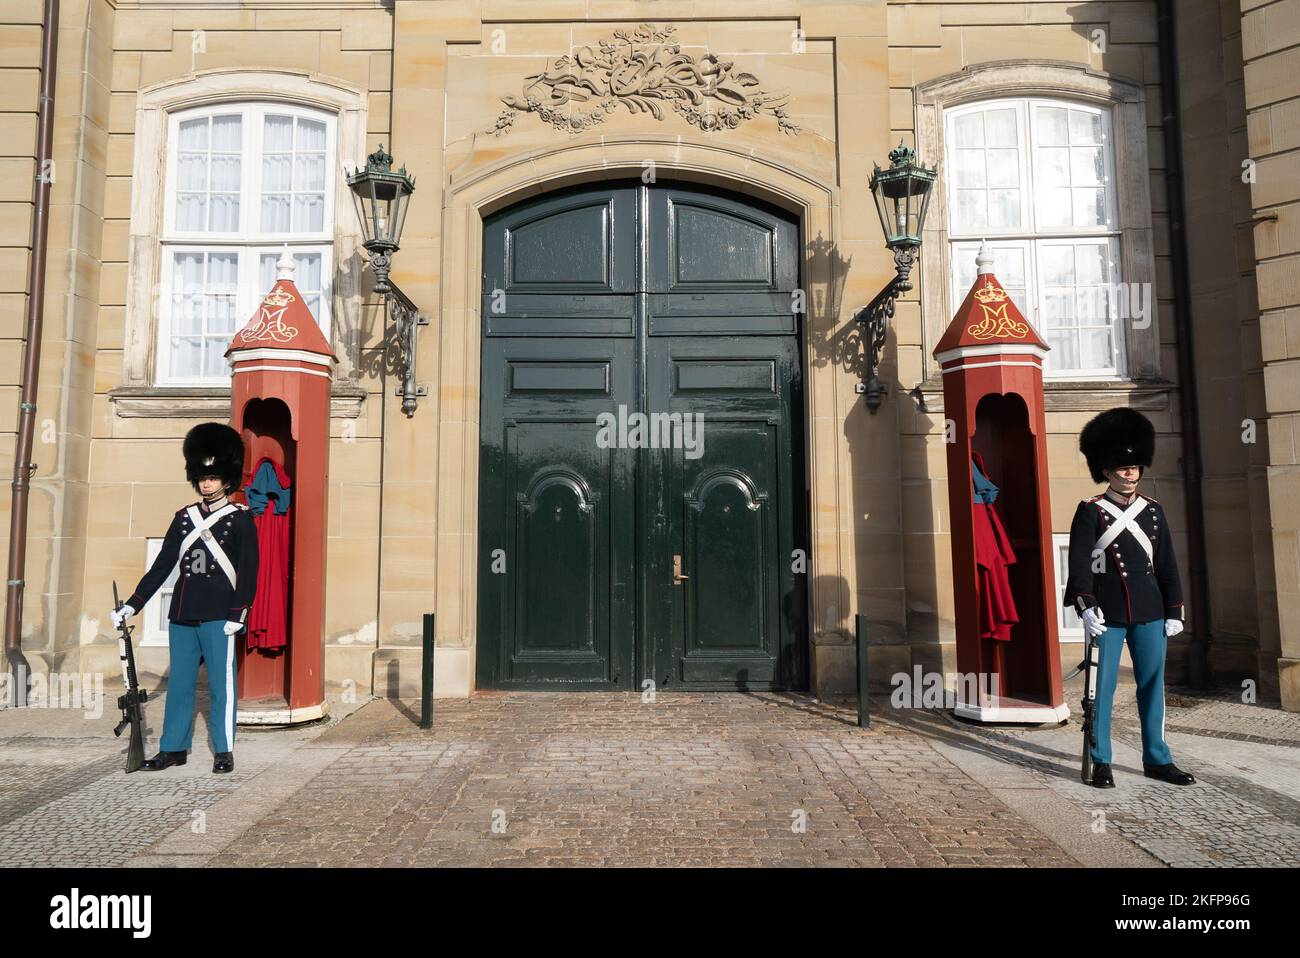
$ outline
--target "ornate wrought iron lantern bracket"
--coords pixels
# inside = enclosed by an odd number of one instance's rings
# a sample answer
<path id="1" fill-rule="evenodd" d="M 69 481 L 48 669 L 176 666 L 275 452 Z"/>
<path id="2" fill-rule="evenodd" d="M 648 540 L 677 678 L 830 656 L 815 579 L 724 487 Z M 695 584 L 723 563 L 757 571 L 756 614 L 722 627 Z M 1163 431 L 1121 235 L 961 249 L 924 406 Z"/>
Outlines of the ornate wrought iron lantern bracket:
<path id="1" fill-rule="evenodd" d="M 888 384 L 879 378 L 879 366 L 889 324 L 893 317 L 898 296 L 913 289 L 909 277 L 917 252 L 916 247 L 898 247 L 893 250 L 896 267 L 896 276 L 874 297 L 872 301 L 855 315 L 855 321 L 863 325 L 863 341 L 866 347 L 867 378 L 856 385 L 856 393 L 865 394 L 865 403 L 871 415 L 877 411 L 888 391 Z"/>
<path id="2" fill-rule="evenodd" d="M 395 394 L 402 397 L 401 411 L 409 418 L 413 417 L 419 397 L 428 396 L 428 387 L 415 381 L 417 337 L 419 327 L 429 325 L 429 317 L 419 311 L 415 304 L 390 279 L 385 296 L 389 314 L 393 319 L 396 344 L 399 351 L 399 371 L 401 380 L 396 387 Z"/>

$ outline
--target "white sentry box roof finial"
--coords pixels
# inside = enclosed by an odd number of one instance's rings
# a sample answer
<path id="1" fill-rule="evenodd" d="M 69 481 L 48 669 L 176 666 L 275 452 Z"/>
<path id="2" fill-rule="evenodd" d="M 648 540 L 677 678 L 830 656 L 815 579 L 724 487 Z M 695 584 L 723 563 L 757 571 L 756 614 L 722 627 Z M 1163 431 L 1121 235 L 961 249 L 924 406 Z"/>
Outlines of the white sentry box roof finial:
<path id="1" fill-rule="evenodd" d="M 977 276 L 982 275 L 989 275 L 993 273 L 994 259 L 993 253 L 989 248 L 986 240 L 982 240 L 976 258 Z"/>
<path id="2" fill-rule="evenodd" d="M 277 280 L 288 280 L 292 281 L 294 277 L 295 263 L 287 245 L 285 243 L 280 258 L 276 261 L 277 275 Z"/>

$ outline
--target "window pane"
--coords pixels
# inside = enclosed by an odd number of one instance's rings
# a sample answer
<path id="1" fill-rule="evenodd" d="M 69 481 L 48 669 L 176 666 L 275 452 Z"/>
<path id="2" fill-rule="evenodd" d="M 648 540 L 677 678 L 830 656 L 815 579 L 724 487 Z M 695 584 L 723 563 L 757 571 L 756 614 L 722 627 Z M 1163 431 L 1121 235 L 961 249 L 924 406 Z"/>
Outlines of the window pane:
<path id="1" fill-rule="evenodd" d="M 173 333 L 180 335 L 196 335 L 202 332 L 204 305 L 204 299 L 201 290 L 188 292 L 178 291 L 172 294 L 172 316 L 171 323 Z"/>
<path id="2" fill-rule="evenodd" d="M 316 192 L 323 191 L 325 184 L 325 166 L 323 154 L 300 154 L 295 157 L 294 182 L 294 189 Z"/>
<path id="3" fill-rule="evenodd" d="M 1038 226 L 1043 227 L 1069 227 L 1072 223 L 1072 203 L 1071 190 L 1064 188 L 1040 188 L 1038 192 Z"/>
<path id="4" fill-rule="evenodd" d="M 297 133 L 295 148 L 299 151 L 310 151 L 323 152 L 326 147 L 326 127 L 323 122 L 299 118 L 297 126 Z"/>
<path id="5" fill-rule="evenodd" d="M 266 232 L 288 232 L 291 227 L 290 217 L 291 213 L 291 194 L 284 194 L 264 194 L 262 200 L 261 231 Z"/>
<path id="6" fill-rule="evenodd" d="M 959 188 L 983 188 L 986 184 L 985 155 L 983 150 L 961 149 L 955 152 L 954 179 L 955 186 Z"/>
<path id="7" fill-rule="evenodd" d="M 953 125 L 954 137 L 954 146 L 959 147 L 984 147 L 984 131 L 983 114 L 977 112 L 967 114 L 956 118 Z"/>
<path id="8" fill-rule="evenodd" d="M 1070 149 L 1070 179 L 1074 186 L 1098 186 L 1102 184 L 1105 171 L 1103 154 L 1101 147 L 1084 147 Z"/>
<path id="9" fill-rule="evenodd" d="M 1069 113 L 1069 132 L 1071 145 L 1101 144 L 1102 140 L 1102 118 L 1100 114 L 1082 110 L 1072 109 Z"/>
<path id="10" fill-rule="evenodd" d="M 239 228 L 239 193 L 234 193 L 211 194 L 209 207 L 210 213 L 209 230 L 216 232 L 236 232 Z"/>
<path id="11" fill-rule="evenodd" d="M 1078 276 L 1078 282 L 1082 284 L 1101 284 L 1109 281 L 1108 254 L 1107 246 L 1095 242 L 1078 244 L 1075 248 L 1075 259 Z"/>
<path id="12" fill-rule="evenodd" d="M 1020 224 L 1020 190 L 990 190 L 988 198 L 988 223 L 990 227 L 1005 229 L 1014 228 Z"/>
<path id="13" fill-rule="evenodd" d="M 297 279 L 296 284 L 303 293 L 321 291 L 321 253 L 300 253 L 295 255 L 295 275 Z"/>
<path id="14" fill-rule="evenodd" d="M 206 153 L 208 146 L 208 136 L 209 120 L 206 116 L 183 121 L 179 124 L 178 143 L 178 149 L 185 151 L 201 151 Z"/>
<path id="15" fill-rule="evenodd" d="M 211 158 L 210 177 L 210 189 L 214 191 L 239 192 L 241 185 L 240 181 L 241 171 L 241 158 L 237 155 L 215 154 Z"/>
<path id="16" fill-rule="evenodd" d="M 208 188 L 207 170 L 207 153 L 182 152 L 178 154 L 177 171 L 177 185 L 179 190 L 186 191 L 202 191 Z"/>
<path id="17" fill-rule="evenodd" d="M 221 340 L 209 338 L 204 341 L 203 358 L 203 370 L 202 375 L 206 378 L 224 378 L 228 373 L 228 364 L 223 354 L 229 343 Z"/>
<path id="18" fill-rule="evenodd" d="M 292 188 L 292 158 L 290 154 L 282 154 L 268 153 L 263 156 L 262 168 L 263 174 L 262 188 L 264 192 L 276 192 L 287 191 Z"/>
<path id="19" fill-rule="evenodd" d="M 1049 331 L 1046 338 L 1050 349 L 1045 365 L 1047 369 L 1057 372 L 1067 372 L 1079 368 L 1077 338 L 1075 334 L 1071 332 L 1054 333 Z"/>
<path id="20" fill-rule="evenodd" d="M 1072 285 L 1074 281 L 1074 252 L 1072 247 L 1064 245 L 1046 245 L 1041 248 L 1039 264 L 1043 285 L 1049 287 Z"/>
<path id="21" fill-rule="evenodd" d="M 1073 214 L 1073 225 L 1077 227 L 1093 227 L 1102 225 L 1106 222 L 1105 195 L 1104 190 L 1092 188 L 1076 189 L 1072 190 Z"/>
<path id="22" fill-rule="evenodd" d="M 173 261 L 172 287 L 174 292 L 202 290 L 204 277 L 204 254 L 200 252 L 179 252 L 174 254 Z"/>
<path id="23" fill-rule="evenodd" d="M 1045 329 L 1057 329 L 1076 326 L 1073 295 L 1067 290 L 1045 288 L 1041 296 L 1042 308 L 1042 324 Z"/>
<path id="24" fill-rule="evenodd" d="M 322 230 L 324 225 L 324 199 L 322 194 L 308 194 L 295 194 L 294 201 L 294 231 L 299 232 L 318 232 Z"/>
<path id="25" fill-rule="evenodd" d="M 201 374 L 201 348 L 202 340 L 196 337 L 179 338 L 173 338 L 170 360 L 171 375 L 178 377 L 193 377 Z"/>
<path id="26" fill-rule="evenodd" d="M 1080 367 L 1086 369 L 1109 369 L 1115 367 L 1115 360 L 1112 347 L 1112 332 L 1109 327 L 1084 330 L 1081 335 L 1081 358 Z"/>
<path id="27" fill-rule="evenodd" d="M 992 149 L 987 152 L 987 184 L 991 187 L 1020 187 L 1019 152 L 1013 149 Z"/>
<path id="28" fill-rule="evenodd" d="M 1069 140 L 1067 110 L 1063 108 L 1039 106 L 1036 111 L 1036 144 L 1041 147 L 1058 146 L 1069 146 Z"/>
<path id="29" fill-rule="evenodd" d="M 263 149 L 265 153 L 274 152 L 291 152 L 293 148 L 293 118 L 289 116 L 269 116 L 265 116 L 263 140 Z"/>
<path id="30" fill-rule="evenodd" d="M 1071 182 L 1070 172 L 1070 151 L 1066 148 L 1046 148 L 1037 150 L 1038 165 L 1037 169 L 1039 186 L 1044 187 L 1058 187 L 1069 186 Z"/>
<path id="31" fill-rule="evenodd" d="M 212 151 L 238 154 L 242 152 L 241 131 L 242 118 L 238 115 L 228 115 L 226 116 L 213 116 L 212 121 Z"/>
<path id="32" fill-rule="evenodd" d="M 953 233 L 976 233 L 986 228 L 988 224 L 987 195 L 984 190 L 972 190 L 960 189 L 955 191 L 956 197 L 956 206 L 953 218 Z"/>
<path id="33" fill-rule="evenodd" d="M 1016 110 L 1011 108 L 992 109 L 985 113 L 985 130 L 988 147 L 1006 147 L 1015 148 L 1019 147 Z"/>

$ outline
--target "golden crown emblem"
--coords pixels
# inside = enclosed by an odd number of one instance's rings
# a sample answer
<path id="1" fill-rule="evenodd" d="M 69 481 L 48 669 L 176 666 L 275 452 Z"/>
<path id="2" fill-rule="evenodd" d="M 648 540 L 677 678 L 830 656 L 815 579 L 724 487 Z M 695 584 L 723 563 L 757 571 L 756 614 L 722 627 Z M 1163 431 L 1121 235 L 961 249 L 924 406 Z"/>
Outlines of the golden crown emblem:
<path id="1" fill-rule="evenodd" d="M 295 297 L 285 289 L 277 286 L 264 298 L 263 303 L 282 308 L 294 301 Z"/>
<path id="2" fill-rule="evenodd" d="M 1000 288 L 994 285 L 987 279 L 985 285 L 979 288 L 975 292 L 975 299 L 982 304 L 997 303 L 1008 300 L 1007 294 Z"/>

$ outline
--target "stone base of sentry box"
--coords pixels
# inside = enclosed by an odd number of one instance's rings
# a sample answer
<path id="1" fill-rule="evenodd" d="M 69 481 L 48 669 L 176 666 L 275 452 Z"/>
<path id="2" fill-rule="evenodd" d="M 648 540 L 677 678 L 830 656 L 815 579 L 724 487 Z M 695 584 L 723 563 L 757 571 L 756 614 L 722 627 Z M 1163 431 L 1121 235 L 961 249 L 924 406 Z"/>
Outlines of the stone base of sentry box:
<path id="1" fill-rule="evenodd" d="M 295 708 L 291 708 L 284 704 L 276 705 L 238 707 L 236 713 L 236 725 L 271 727 L 289 727 L 319 720 L 328 716 L 328 703 L 322 702 L 318 704 Z"/>
<path id="2" fill-rule="evenodd" d="M 1067 720 L 1070 714 L 1069 706 L 1064 703 L 1054 706 L 1020 700 L 1001 698 L 994 704 L 981 705 L 958 701 L 954 708 L 954 714 L 960 718 L 986 723 L 1013 724 L 1058 724 Z"/>

